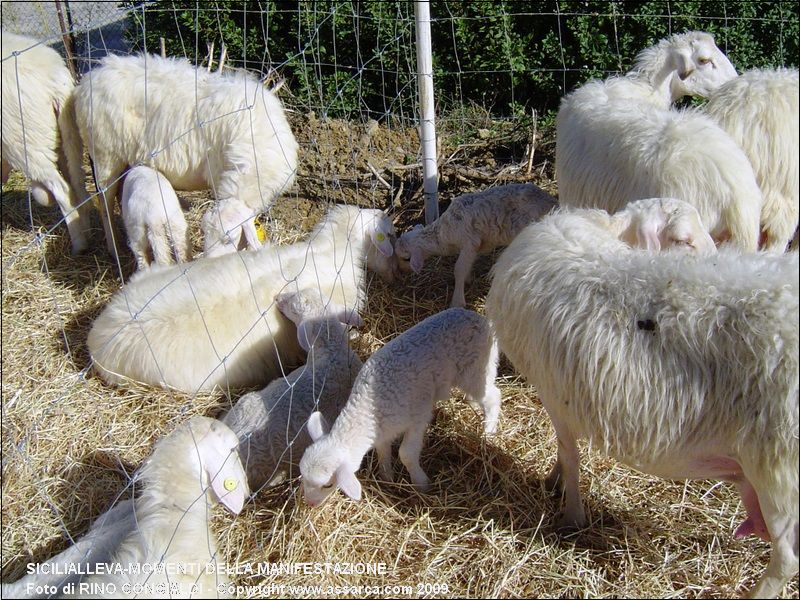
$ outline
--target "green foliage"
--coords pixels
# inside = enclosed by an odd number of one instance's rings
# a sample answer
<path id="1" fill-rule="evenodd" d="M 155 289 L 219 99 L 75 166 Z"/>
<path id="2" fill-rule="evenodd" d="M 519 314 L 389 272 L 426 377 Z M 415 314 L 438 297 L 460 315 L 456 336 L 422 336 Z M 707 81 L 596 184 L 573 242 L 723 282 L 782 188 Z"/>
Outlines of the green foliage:
<path id="1" fill-rule="evenodd" d="M 739 2 L 698 0 L 604 1 L 549 0 L 516 2 L 483 0 L 470 2 L 443 1 L 431 2 L 435 86 L 440 112 L 475 102 L 497 116 L 529 114 L 532 107 L 542 114 L 555 110 L 562 95 L 591 77 L 603 77 L 629 69 L 637 53 L 671 33 L 699 29 L 714 34 L 717 42 L 739 70 L 760 66 L 798 66 L 798 3 L 770 1 Z M 186 56 L 198 64 L 204 63 L 207 42 L 215 42 L 217 57 L 222 40 L 228 49 L 228 64 L 266 72 L 275 67 L 287 80 L 297 105 L 340 117 L 411 117 L 415 114 L 416 58 L 413 2 L 331 2 L 237 2 L 221 0 L 210 2 L 174 2 L 122 3 L 131 8 L 129 35 L 134 48 L 155 51 L 164 36 L 168 54 Z"/>

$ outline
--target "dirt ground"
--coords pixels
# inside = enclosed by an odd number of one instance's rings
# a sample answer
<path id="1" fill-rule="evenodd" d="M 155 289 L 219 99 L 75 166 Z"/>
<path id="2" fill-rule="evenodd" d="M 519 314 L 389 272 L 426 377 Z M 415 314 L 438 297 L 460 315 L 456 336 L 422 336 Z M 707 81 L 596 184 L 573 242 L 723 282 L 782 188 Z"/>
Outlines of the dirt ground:
<path id="1" fill-rule="evenodd" d="M 270 563 L 384 564 L 385 574 L 270 575 L 241 572 L 231 576 L 242 597 L 469 597 L 696 597 L 723 598 L 742 593 L 759 577 L 768 562 L 769 546 L 755 539 L 735 540 L 731 534 L 745 514 L 733 487 L 712 482 L 668 482 L 637 473 L 583 446 L 582 488 L 591 526 L 567 536 L 554 529 L 560 500 L 545 492 L 541 481 L 555 458 L 556 444 L 550 423 L 533 390 L 502 360 L 498 383 L 504 395 L 499 433 L 488 440 L 481 435 L 481 419 L 456 395 L 440 406 L 428 433 L 421 463 L 434 482 L 430 494 L 415 493 L 404 472 L 397 483 L 382 482 L 369 455 L 359 473 L 365 496 L 358 504 L 338 494 L 317 510 L 303 505 L 296 478 L 258 493 L 236 519 L 218 507 L 213 522 L 223 563 L 240 566 Z M 133 257 L 126 250 L 119 265 L 108 258 L 97 221 L 89 253 L 70 257 L 69 242 L 57 209 L 29 205 L 23 179 L 16 173 L 2 192 L 3 415 L 2 420 L 2 580 L 13 581 L 25 573 L 27 563 L 46 560 L 86 531 L 91 522 L 119 498 L 130 497 L 130 476 L 149 453 L 154 442 L 192 414 L 219 416 L 237 400 L 218 393 L 192 396 L 140 386 L 111 387 L 94 375 L 84 340 L 93 320 L 134 269 Z M 272 207 L 266 226 L 273 239 L 285 243 L 302 238 L 334 201 L 390 209 L 399 232 L 423 220 L 421 168 L 417 130 L 394 123 L 351 123 L 296 113 L 290 115 L 302 150 L 296 186 Z M 508 182 L 530 181 L 555 194 L 552 131 L 537 130 L 533 160 L 526 153 L 534 133 L 530 123 L 494 122 L 480 114 L 478 119 L 444 122 L 440 151 L 440 211 L 458 194 Z M 431 260 L 420 275 L 390 284 L 371 278 L 364 322 L 353 345 L 362 358 L 425 317 L 447 307 L 452 291 L 452 257 Z M 493 256 L 481 257 L 466 291 L 468 306 L 482 313 Z M 200 251 L 199 218 L 211 200 L 205 193 L 179 194 L 186 203 L 196 251 Z M 798 597 L 797 576 L 784 591 L 784 597 Z M 292 585 L 340 586 L 313 590 L 285 587 Z"/>

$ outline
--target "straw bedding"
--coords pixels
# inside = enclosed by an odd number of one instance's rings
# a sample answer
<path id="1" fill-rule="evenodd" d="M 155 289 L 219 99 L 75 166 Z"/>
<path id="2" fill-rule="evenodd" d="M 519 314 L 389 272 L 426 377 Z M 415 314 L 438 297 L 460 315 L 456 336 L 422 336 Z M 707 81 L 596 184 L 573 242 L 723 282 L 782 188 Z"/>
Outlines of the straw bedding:
<path id="1" fill-rule="evenodd" d="M 482 439 L 480 417 L 456 395 L 440 407 L 428 433 L 421 464 L 433 481 L 430 495 L 413 492 L 399 459 L 394 461 L 399 483 L 380 483 L 371 453 L 359 473 L 365 491 L 359 504 L 337 494 L 317 510 L 304 506 L 296 479 L 260 492 L 236 519 L 219 508 L 213 516 L 223 563 L 239 572 L 232 575 L 241 596 L 416 597 L 729 597 L 752 585 L 768 563 L 769 545 L 752 538 L 736 541 L 731 534 L 744 514 L 734 487 L 707 482 L 667 482 L 637 473 L 584 447 L 582 484 L 591 526 L 584 531 L 567 536 L 554 530 L 560 500 L 544 491 L 541 481 L 555 457 L 555 436 L 534 389 L 518 378 L 504 359 L 499 373 L 504 405 L 497 436 Z M 193 397 L 138 385 L 112 389 L 91 372 L 85 340 L 93 319 L 133 268 L 133 259 L 125 252 L 121 272 L 104 251 L 98 225 L 89 254 L 71 258 L 65 228 L 46 229 L 60 218 L 57 209 L 29 208 L 23 180 L 16 174 L 4 189 L 2 205 L 2 367 L 2 579 L 11 582 L 24 574 L 27 563 L 45 560 L 85 532 L 92 520 L 119 499 L 129 497 L 128 479 L 158 439 L 192 414 L 217 416 L 237 400 L 216 393 Z M 314 225 L 330 201 L 358 202 L 370 206 L 395 206 L 398 230 L 421 218 L 420 192 L 407 182 L 405 196 L 370 182 L 358 148 L 396 152 L 397 143 L 415 152 L 415 133 L 385 130 L 386 139 L 359 144 L 358 135 L 341 124 L 339 133 L 315 120 L 315 130 L 298 135 L 306 149 L 330 147 L 319 140 L 357 148 L 339 160 L 307 152 L 296 188 L 274 208 L 268 225 L 274 240 L 293 241 Z M 445 308 L 452 293 L 452 258 L 431 259 L 421 275 L 390 284 L 371 279 L 363 327 L 353 343 L 362 358 L 425 317 Z M 473 283 L 467 286 L 468 305 L 482 313 L 492 256 L 479 259 Z M 190 227 L 196 232 L 208 194 L 179 194 L 191 202 Z M 299 564 L 338 565 L 343 572 L 305 574 Z M 382 565 L 380 574 L 347 574 L 351 565 Z M 293 564 L 299 573 L 262 574 L 258 571 Z M 785 597 L 798 597 L 797 577 L 784 591 Z M 40 246 L 30 228 L 46 233 Z M 552 190 L 552 182 L 528 178 Z M 391 162 L 391 157 L 373 166 L 379 170 Z M 323 586 L 315 591 L 288 586 Z M 336 174 L 355 173 L 348 182 Z"/>

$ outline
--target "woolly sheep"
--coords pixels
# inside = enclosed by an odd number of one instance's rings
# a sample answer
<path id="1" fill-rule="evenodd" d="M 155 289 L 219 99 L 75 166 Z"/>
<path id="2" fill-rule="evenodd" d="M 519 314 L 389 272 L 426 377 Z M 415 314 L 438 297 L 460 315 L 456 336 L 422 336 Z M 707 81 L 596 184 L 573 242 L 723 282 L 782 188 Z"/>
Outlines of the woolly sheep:
<path id="1" fill-rule="evenodd" d="M 394 227 L 384 211 L 336 205 L 304 242 L 283 246 L 271 246 L 254 251 L 198 259 L 185 266 L 157 267 L 134 275 L 124 287 L 114 295 L 94 323 L 88 335 L 88 345 L 97 371 L 108 383 L 121 383 L 127 379 L 174 388 L 191 394 L 205 390 L 263 386 L 281 373 L 283 365 L 298 364 L 303 356 L 293 328 L 279 312 L 272 299 L 290 284 L 298 288 L 313 287 L 332 301 L 359 311 L 365 297 L 365 264 L 386 278 L 392 277 Z"/>
<path id="2" fill-rule="evenodd" d="M 160 173 L 148 167 L 136 166 L 127 173 L 123 184 L 121 205 L 123 220 L 128 237 L 128 243 L 136 259 L 138 269 L 145 269 L 149 267 L 151 253 L 155 264 L 166 265 L 172 264 L 173 249 L 176 262 L 181 263 L 190 259 L 189 242 L 187 224 L 179 200 L 168 180 Z"/>
<path id="3" fill-rule="evenodd" d="M 724 84 L 712 93 L 704 111 L 727 131 L 743 150 L 753 167 L 763 198 L 761 213 L 761 226 L 766 235 L 766 249 L 784 252 L 797 226 L 800 201 L 798 191 L 800 172 L 798 168 L 798 131 L 800 127 L 798 120 L 798 69 L 754 69 Z"/>
<path id="4" fill-rule="evenodd" d="M 118 597 L 197 598 L 229 597 L 229 581 L 218 555 L 216 538 L 209 525 L 210 506 L 219 501 L 235 515 L 240 512 L 249 493 L 244 470 L 236 452 L 238 441 L 234 433 L 220 421 L 195 415 L 157 443 L 150 457 L 142 466 L 135 478 L 142 482 L 143 490 L 137 499 L 122 502 L 96 520 L 89 532 L 72 547 L 40 566 L 39 574 L 33 573 L 12 584 L 3 586 L 3 597 L 36 597 L 36 586 L 56 586 L 60 597 L 99 597 L 112 593 Z M 96 565 L 103 563 L 121 566 L 125 571 L 100 570 Z M 127 567 L 133 564 L 152 566 L 137 573 Z M 64 586 L 74 584 L 74 593 L 63 593 Z M 83 576 L 88 570 L 98 574 Z"/>
<path id="5" fill-rule="evenodd" d="M 429 480 L 419 463 L 425 430 L 432 418 L 436 401 L 449 398 L 452 386 L 465 392 L 469 404 L 484 411 L 484 432 L 490 434 L 495 431 L 500 410 L 501 392 L 495 385 L 498 356 L 497 347 L 485 319 L 476 313 L 460 308 L 452 308 L 425 319 L 378 350 L 366 361 L 354 383 L 350 397 L 329 432 L 321 414 L 315 411 L 309 419 L 308 430 L 314 442 L 305 452 L 299 462 L 305 501 L 312 506 L 320 505 L 337 487 L 352 499 L 360 499 L 361 487 L 355 475 L 366 452 L 374 447 L 377 451 L 382 478 L 392 481 L 391 446 L 393 440 L 403 435 L 398 455 L 410 474 L 412 483 L 420 490 L 428 490 Z"/>
<path id="6" fill-rule="evenodd" d="M 589 82 L 563 98 L 557 117 L 556 171 L 559 190 L 559 203 L 563 206 L 596 207 L 615 212 L 632 200 L 656 196 L 680 198 L 695 206 L 715 240 L 721 242 L 729 238 L 733 243 L 746 250 L 757 250 L 762 196 L 748 158 L 732 138 L 709 117 L 693 110 L 669 110 L 669 96 L 655 88 L 643 70 L 635 70 L 627 76 Z M 699 76 L 704 72 L 699 63 L 696 70 L 681 85 L 695 77 L 706 85 L 694 85 L 705 94 L 736 75 L 734 71 L 723 77 L 727 69 L 713 68 L 710 82 Z M 680 81 L 673 72 L 672 82 Z"/>
<path id="7" fill-rule="evenodd" d="M 204 256 L 210 257 L 243 250 L 248 246 L 254 250 L 262 247 L 255 224 L 254 211 L 240 200 L 235 198 L 229 198 L 219 202 L 205 213 L 202 219 L 202 228 L 204 240 Z"/>
<path id="8" fill-rule="evenodd" d="M 278 310 L 297 325 L 297 334 L 300 345 L 308 354 L 307 362 L 284 377 L 279 377 L 261 391 L 249 393 L 239 399 L 223 420 L 240 438 L 239 455 L 246 468 L 250 488 L 257 490 L 267 483 L 277 483 L 287 475 L 292 476 L 290 469 L 297 461 L 311 441 L 306 430 L 306 424 L 311 413 L 317 409 L 331 421 L 336 418 L 347 400 L 354 381 L 362 365 L 360 358 L 348 346 L 348 332 L 344 325 L 362 326 L 363 322 L 357 313 L 320 297 L 319 290 L 309 288 L 295 292 L 279 294 L 275 299 Z"/>
<path id="9" fill-rule="evenodd" d="M 86 235 L 89 225 L 89 207 L 81 203 L 86 196 L 84 176 L 82 168 L 82 144 L 74 120 L 73 92 L 74 82 L 71 74 L 59 53 L 32 38 L 2 31 L 2 136 L 3 184 L 7 179 L 11 168 L 21 171 L 30 181 L 32 197 L 39 203 L 46 206 L 51 205 L 51 194 L 60 208 L 72 242 L 72 253 L 76 254 L 88 248 Z M 60 166 L 66 170 L 68 179 L 61 173 Z"/>
<path id="10" fill-rule="evenodd" d="M 218 202 L 236 197 L 254 212 L 266 211 L 279 194 L 291 186 L 295 176 L 298 146 L 278 98 L 251 74 L 241 71 L 219 74 L 196 68 L 186 60 L 149 55 L 123 56 L 110 55 L 103 59 L 100 66 L 85 75 L 75 92 L 76 113 L 81 134 L 94 161 L 100 187 L 104 189 L 110 215 L 116 193 L 116 180 L 129 164 L 147 164 L 165 175 L 176 190 L 213 189 Z M 113 224 L 102 214 L 109 250 L 115 254 Z M 100 202 L 102 213 L 107 203 Z"/>
<path id="11" fill-rule="evenodd" d="M 665 478 L 713 478 L 736 483 L 749 516 L 736 531 L 737 538 L 752 533 L 773 542 L 773 555 L 765 575 L 751 592 L 753 597 L 773 597 L 798 568 L 798 256 L 743 252 L 731 247 L 706 255 L 675 251 L 655 253 L 633 249 L 595 219 L 596 211 L 578 210 L 553 214 L 523 231 L 501 255 L 493 270 L 493 281 L 485 307 L 501 350 L 537 390 L 558 437 L 558 461 L 545 481 L 548 486 L 563 484 L 566 508 L 560 525 L 583 527 L 587 522 L 579 491 L 579 455 L 576 439 L 588 437 L 593 447 L 641 471 Z"/>
<path id="12" fill-rule="evenodd" d="M 400 236 L 396 245 L 396 255 L 400 261 L 409 261 L 411 269 L 417 274 L 422 268 L 425 260 L 432 255 L 445 256 L 459 254 L 454 269 L 455 284 L 451 307 L 465 307 L 464 285 L 477 255 L 508 244 L 521 229 L 551 211 L 556 205 L 555 199 L 533 184 L 509 184 L 474 193 L 465 194 L 454 199 L 446 211 L 433 223 L 425 227 L 418 226 Z"/>

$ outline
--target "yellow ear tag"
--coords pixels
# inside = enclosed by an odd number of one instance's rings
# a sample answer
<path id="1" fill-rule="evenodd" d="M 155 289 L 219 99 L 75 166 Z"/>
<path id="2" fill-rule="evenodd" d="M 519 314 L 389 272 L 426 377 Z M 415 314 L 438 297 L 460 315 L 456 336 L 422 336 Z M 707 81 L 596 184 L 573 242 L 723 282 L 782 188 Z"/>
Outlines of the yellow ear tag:
<path id="1" fill-rule="evenodd" d="M 386 238 L 385 234 L 381 232 L 378 232 L 376 235 L 376 240 L 379 242 L 381 242 L 385 240 Z"/>
<path id="2" fill-rule="evenodd" d="M 223 487 L 229 492 L 235 490 L 238 486 L 238 482 L 236 479 L 232 478 L 226 478 L 223 483 Z"/>
<path id="3" fill-rule="evenodd" d="M 267 234 L 263 224 L 259 221 L 255 221 L 255 226 L 258 239 L 261 242 L 265 242 L 267 238 Z"/>

